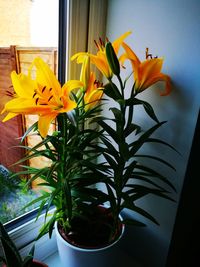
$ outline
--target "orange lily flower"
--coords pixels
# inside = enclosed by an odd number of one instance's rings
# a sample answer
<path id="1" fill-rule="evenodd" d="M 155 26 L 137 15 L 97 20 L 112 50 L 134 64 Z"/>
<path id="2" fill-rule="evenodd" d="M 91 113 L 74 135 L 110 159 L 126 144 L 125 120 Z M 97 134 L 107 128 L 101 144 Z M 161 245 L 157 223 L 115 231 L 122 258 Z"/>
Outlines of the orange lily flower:
<path id="1" fill-rule="evenodd" d="M 161 73 L 162 66 L 163 62 L 163 58 L 152 58 L 148 59 L 148 55 L 146 55 L 147 59 L 144 61 L 142 63 L 133 51 L 124 41 L 122 45 L 126 52 L 121 58 L 122 61 L 129 59 L 130 60 L 132 65 L 135 83 L 135 93 L 139 93 L 143 91 L 152 85 L 159 81 L 165 81 L 166 85 L 165 88 L 165 92 L 164 92 L 159 95 L 164 96 L 170 94 L 171 90 L 171 80 L 169 76 L 165 74 Z"/>
<path id="2" fill-rule="evenodd" d="M 79 57 L 77 61 L 82 64 L 80 79 L 83 83 L 83 89 L 82 93 L 84 94 L 84 100 L 85 110 L 87 110 L 94 106 L 99 102 L 102 97 L 103 93 L 103 86 L 96 80 L 95 75 L 93 72 L 90 72 L 90 58 L 89 54 L 86 53 Z M 80 95 L 81 91 L 78 91 L 76 95 L 78 98 Z"/>
<path id="3" fill-rule="evenodd" d="M 66 83 L 62 87 L 49 67 L 41 58 L 36 58 L 33 62 L 28 74 L 29 75 L 17 74 L 14 70 L 11 74 L 12 83 L 16 94 L 15 98 L 6 103 L 4 108 L 1 113 L 9 112 L 7 116 L 3 119 L 3 123 L 4 122 L 10 119 L 19 114 L 35 114 L 39 115 L 38 128 L 42 137 L 46 137 L 51 122 L 56 118 L 58 114 L 70 111 L 75 108 L 77 104 L 70 99 L 70 93 L 72 89 L 78 88 L 83 86 L 83 82 L 75 80 L 71 80 Z M 32 80 L 30 70 L 35 66 L 36 68 L 36 80 Z"/>
<path id="4" fill-rule="evenodd" d="M 107 61 L 105 50 L 105 46 L 102 40 L 100 39 L 99 43 L 95 42 L 96 45 L 98 49 L 97 55 L 89 54 L 91 61 L 100 71 L 103 75 L 109 79 L 111 78 L 113 74 L 111 70 Z M 132 32 L 128 31 L 115 40 L 112 44 L 116 54 L 118 54 L 119 49 L 123 41 L 123 40 Z M 79 53 L 78 53 L 73 56 L 72 56 L 71 60 L 77 59 L 77 63 L 83 62 L 83 59 L 82 59 L 87 53 L 81 52 Z"/>
<path id="5" fill-rule="evenodd" d="M 103 94 L 103 88 L 97 80 L 96 82 L 95 75 L 92 71 L 89 79 L 87 88 L 85 92 L 84 98 L 85 108 L 86 110 L 91 108 L 91 107 L 96 105 L 101 99 Z"/>

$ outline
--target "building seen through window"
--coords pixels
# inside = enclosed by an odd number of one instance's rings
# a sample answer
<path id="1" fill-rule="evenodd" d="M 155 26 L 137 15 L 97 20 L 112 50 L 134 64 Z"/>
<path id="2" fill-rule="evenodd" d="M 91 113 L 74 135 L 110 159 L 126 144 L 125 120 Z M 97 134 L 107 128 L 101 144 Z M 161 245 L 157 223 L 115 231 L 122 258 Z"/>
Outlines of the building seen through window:
<path id="1" fill-rule="evenodd" d="M 13 0 L 9 1 L 0 1 L 0 59 L 0 113 L 6 102 L 11 99 L 14 93 L 10 76 L 12 71 L 27 73 L 33 59 L 38 56 L 48 63 L 53 72 L 57 75 L 57 56 L 58 34 L 58 0 Z M 15 164 L 25 155 L 25 151 L 22 146 L 26 145 L 33 146 L 39 141 L 35 135 L 31 135 L 21 143 L 21 138 L 28 127 L 33 124 L 35 120 L 35 116 L 21 116 L 19 115 L 8 121 L 3 123 L 2 120 L 6 115 L 0 115 L 0 221 L 3 223 L 8 222 L 36 207 L 34 205 L 23 210 L 24 206 L 38 195 L 40 190 L 38 186 L 39 180 L 30 183 L 29 188 L 25 186 L 30 177 L 16 175 L 11 178 L 10 176 L 22 170 L 20 164 Z M 23 164 L 34 166 L 48 164 L 43 158 L 36 160 L 29 160 Z"/>

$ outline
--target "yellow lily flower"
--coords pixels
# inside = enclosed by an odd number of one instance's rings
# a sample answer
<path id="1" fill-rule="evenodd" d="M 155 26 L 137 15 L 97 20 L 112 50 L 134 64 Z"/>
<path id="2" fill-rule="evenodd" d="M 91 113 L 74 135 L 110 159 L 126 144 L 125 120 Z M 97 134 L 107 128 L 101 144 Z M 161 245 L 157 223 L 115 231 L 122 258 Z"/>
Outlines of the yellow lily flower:
<path id="1" fill-rule="evenodd" d="M 46 137 L 51 122 L 56 118 L 58 114 L 70 111 L 75 108 L 77 104 L 70 99 L 70 93 L 72 89 L 78 88 L 83 86 L 83 82 L 76 80 L 71 80 L 64 84 L 62 87 L 49 67 L 41 58 L 36 58 L 33 62 L 28 74 L 29 75 L 17 74 L 14 70 L 11 74 L 12 83 L 16 94 L 15 98 L 6 103 L 4 109 L 1 113 L 9 112 L 7 116 L 3 119 L 3 123 L 4 122 L 19 114 L 35 114 L 39 115 L 38 128 L 42 137 Z M 30 70 L 35 66 L 36 68 L 36 80 L 32 80 Z"/>
<path id="2" fill-rule="evenodd" d="M 95 42 L 95 43 L 97 47 L 98 51 L 96 55 L 90 54 L 89 54 L 91 61 L 100 71 L 103 75 L 109 79 L 111 78 L 113 74 L 111 70 L 107 61 L 105 50 L 105 45 L 101 39 L 100 38 L 99 43 Z M 115 40 L 112 44 L 116 54 L 118 54 L 119 49 L 123 41 L 123 40 L 132 32 L 128 31 Z M 82 57 L 83 58 L 87 53 L 81 52 L 72 56 L 71 60 L 77 59 L 77 63 L 79 63 L 83 61 Z"/>
<path id="3" fill-rule="evenodd" d="M 85 110 L 87 110 L 96 105 L 100 100 L 103 94 L 103 88 L 97 80 L 96 81 L 95 74 L 92 72 L 90 72 L 90 57 L 88 53 L 84 53 L 82 56 L 77 59 L 77 62 L 82 64 L 80 79 L 83 83 L 83 91 L 78 91 L 76 95 L 78 97 L 79 97 L 81 92 L 82 93 L 84 94 L 84 100 Z"/>
<path id="4" fill-rule="evenodd" d="M 163 62 L 163 58 L 152 58 L 148 59 L 148 55 L 146 55 L 147 59 L 144 61 L 142 63 L 133 51 L 124 41 L 122 45 L 126 52 L 121 58 L 121 61 L 128 59 L 130 60 L 132 65 L 135 83 L 135 93 L 139 93 L 143 91 L 152 85 L 159 81 L 165 81 L 166 85 L 165 88 L 165 92 L 164 92 L 159 95 L 164 96 L 170 94 L 171 90 L 171 80 L 169 76 L 165 74 L 161 73 L 162 66 Z"/>

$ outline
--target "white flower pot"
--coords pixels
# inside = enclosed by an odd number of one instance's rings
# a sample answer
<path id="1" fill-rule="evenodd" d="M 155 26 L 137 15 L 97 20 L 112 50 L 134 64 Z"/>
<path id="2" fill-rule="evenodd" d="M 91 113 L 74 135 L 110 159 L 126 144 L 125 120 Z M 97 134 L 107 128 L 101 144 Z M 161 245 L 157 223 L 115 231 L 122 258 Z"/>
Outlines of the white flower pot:
<path id="1" fill-rule="evenodd" d="M 63 267 L 110 267 L 116 267 L 118 266 L 117 261 L 119 253 L 120 241 L 124 233 L 124 225 L 123 225 L 121 234 L 118 239 L 108 246 L 96 249 L 87 249 L 81 248 L 74 246 L 66 241 L 60 234 L 58 230 L 58 225 L 56 221 L 55 228 L 56 236 L 59 255 L 61 260 L 62 264 Z"/>

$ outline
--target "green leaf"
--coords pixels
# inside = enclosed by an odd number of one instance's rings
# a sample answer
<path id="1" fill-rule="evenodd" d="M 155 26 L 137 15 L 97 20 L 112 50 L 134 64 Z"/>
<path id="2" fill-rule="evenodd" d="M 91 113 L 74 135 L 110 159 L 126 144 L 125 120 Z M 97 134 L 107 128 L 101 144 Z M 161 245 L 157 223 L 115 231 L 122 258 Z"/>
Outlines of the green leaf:
<path id="1" fill-rule="evenodd" d="M 43 224 L 43 225 L 40 229 L 40 231 L 38 235 L 35 240 L 37 241 L 38 240 L 43 236 L 48 233 L 49 233 L 49 237 L 51 238 L 52 233 L 55 222 L 58 218 L 57 215 L 57 211 L 55 211 L 53 215 L 49 220 L 49 221 Z"/>
<path id="2" fill-rule="evenodd" d="M 30 126 L 24 134 L 21 139 L 21 142 L 23 142 L 28 135 L 32 130 L 34 131 L 38 129 L 38 122 L 36 122 L 31 126 Z"/>
<path id="3" fill-rule="evenodd" d="M 0 239 L 2 244 L 4 255 L 5 260 L 7 265 L 10 266 L 21 267 L 22 265 L 22 260 L 19 252 L 16 246 L 6 231 L 6 230 L 1 222 L 0 223 Z"/>
<path id="4" fill-rule="evenodd" d="M 66 209 L 66 211 L 68 215 L 69 221 L 71 220 L 72 216 L 72 200 L 71 189 L 70 185 L 66 179 L 63 182 L 62 180 L 63 188 L 62 192 L 63 194 L 63 198 L 64 206 Z"/>
<path id="5" fill-rule="evenodd" d="M 125 141 L 123 143 L 123 141 L 118 144 L 119 146 L 119 151 L 121 155 L 121 158 L 120 163 L 122 162 L 124 163 L 128 161 L 130 159 L 129 146 Z"/>
<path id="6" fill-rule="evenodd" d="M 131 203 L 147 195 L 148 194 L 150 193 L 146 190 L 142 190 L 140 187 L 137 192 L 134 193 L 134 195 L 130 195 L 128 195 L 132 193 L 133 194 L 133 193 L 134 192 L 129 190 L 127 191 L 122 193 L 122 197 L 124 200 L 127 206 L 127 203 Z"/>
<path id="7" fill-rule="evenodd" d="M 105 145 L 107 149 L 103 148 L 102 147 L 100 151 L 103 153 L 105 150 L 105 152 L 110 154 L 114 157 L 117 162 L 121 161 L 120 160 L 120 158 L 118 152 L 115 147 L 116 146 L 113 146 L 111 142 L 104 137 L 100 137 L 100 138 L 103 142 Z"/>
<path id="8" fill-rule="evenodd" d="M 110 156 L 106 153 L 103 153 L 103 155 L 108 163 L 111 167 L 113 170 L 117 170 L 118 169 L 118 165 L 116 161 Z"/>
<path id="9" fill-rule="evenodd" d="M 146 112 L 155 122 L 159 122 L 159 120 L 158 120 L 154 111 L 152 107 L 148 102 L 142 101 L 142 104 Z"/>
<path id="10" fill-rule="evenodd" d="M 48 167 L 44 167 L 44 168 L 37 170 L 33 176 L 27 181 L 27 185 L 31 184 L 35 179 L 39 178 L 39 177 L 44 179 L 45 178 L 45 174 L 48 173 Z M 29 173 L 28 170 L 27 173 Z"/>
<path id="11" fill-rule="evenodd" d="M 135 131 L 136 133 L 137 134 L 141 132 L 141 127 L 138 125 L 132 123 L 128 125 L 127 126 L 124 131 L 125 138 L 126 137 L 127 137 Z"/>
<path id="12" fill-rule="evenodd" d="M 109 201 L 112 211 L 116 211 L 117 207 L 116 199 L 111 187 L 110 186 L 108 183 L 105 183 L 108 193 L 109 197 Z"/>
<path id="13" fill-rule="evenodd" d="M 55 188 L 57 187 L 57 181 L 55 180 L 54 173 L 56 170 L 58 173 L 59 169 L 59 168 L 61 164 L 60 162 L 56 161 L 57 162 L 53 162 L 51 166 L 48 169 L 48 171 L 45 177 L 45 180 L 48 184 L 49 182 L 49 185 Z"/>
<path id="14" fill-rule="evenodd" d="M 27 256 L 24 260 L 21 267 L 26 267 L 33 266 L 31 264 L 33 261 L 33 257 L 31 256 Z"/>
<path id="15" fill-rule="evenodd" d="M 119 137 L 115 130 L 113 130 L 113 128 L 108 125 L 108 124 L 103 121 L 98 121 L 98 123 L 103 129 L 105 131 L 111 136 L 113 140 L 117 143 L 120 141 L 119 138 Z"/>
<path id="16" fill-rule="evenodd" d="M 130 151 L 131 156 L 133 157 L 138 150 L 139 150 L 149 137 L 150 136 L 152 135 L 154 131 L 156 131 L 159 127 L 165 123 L 166 123 L 166 121 L 162 121 L 164 122 L 161 122 L 155 125 L 142 134 L 138 139 L 138 140 L 135 141 L 128 146 L 132 147 Z"/>
<path id="17" fill-rule="evenodd" d="M 148 102 L 135 98 L 130 98 L 126 100 L 126 106 L 142 105 L 143 105 L 144 108 L 146 112 L 152 119 L 158 123 L 159 123 L 159 120 L 158 120 L 154 111 L 152 107 Z"/>
<path id="18" fill-rule="evenodd" d="M 23 267 L 27 267 L 31 266 L 31 264 L 33 260 L 34 253 L 35 249 L 35 245 L 33 245 L 28 255 L 29 256 L 26 256 L 23 262 Z"/>
<path id="19" fill-rule="evenodd" d="M 59 194 L 61 190 L 60 188 L 56 188 L 53 192 L 52 191 L 50 195 L 49 193 L 49 200 L 48 198 L 45 214 L 45 220 L 46 220 L 49 210 L 54 201 L 54 200 Z"/>
<path id="20" fill-rule="evenodd" d="M 37 221 L 42 212 L 45 205 L 47 201 L 45 198 L 40 204 L 39 208 L 37 213 L 36 220 Z"/>
<path id="21" fill-rule="evenodd" d="M 51 219 L 50 219 L 48 228 L 49 238 L 53 237 L 52 236 L 53 231 L 56 220 L 57 222 L 56 212 L 57 211 L 55 211 Z"/>
<path id="22" fill-rule="evenodd" d="M 108 84 L 104 85 L 104 94 L 111 98 L 115 100 L 122 99 L 121 93 L 120 92 L 116 85 L 114 83 L 110 82 L 111 83 L 106 83 Z"/>
<path id="23" fill-rule="evenodd" d="M 131 176 L 132 178 L 132 175 L 133 171 L 137 164 L 137 161 L 132 161 L 125 169 L 124 176 L 123 174 L 124 185 L 125 185 L 127 181 L 128 181 Z"/>
<path id="24" fill-rule="evenodd" d="M 123 122 L 123 116 L 121 110 L 117 108 L 110 108 L 110 109 L 114 115 L 114 116 L 116 120 L 117 124 L 122 124 Z"/>
<path id="25" fill-rule="evenodd" d="M 36 203 L 37 203 L 44 200 L 49 197 L 49 193 L 45 192 L 42 192 L 43 195 L 38 197 L 35 199 L 29 202 L 28 204 L 23 207 L 23 209 L 25 209 L 30 206 L 35 204 Z"/>
<path id="26" fill-rule="evenodd" d="M 95 172 L 87 173 L 89 172 L 81 174 L 78 176 L 74 176 L 71 180 L 76 183 L 82 187 L 84 187 L 96 184 L 97 183 L 104 182 L 107 178 L 107 176 L 106 175 L 102 173 Z"/>

